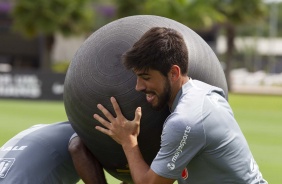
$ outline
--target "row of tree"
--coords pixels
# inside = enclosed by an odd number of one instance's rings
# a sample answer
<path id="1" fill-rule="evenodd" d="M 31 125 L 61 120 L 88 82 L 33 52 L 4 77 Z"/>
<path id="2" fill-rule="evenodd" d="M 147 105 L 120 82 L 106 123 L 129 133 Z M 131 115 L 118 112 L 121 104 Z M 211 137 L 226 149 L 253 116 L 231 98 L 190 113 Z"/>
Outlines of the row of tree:
<path id="1" fill-rule="evenodd" d="M 112 0 L 106 0 L 102 1 L 96 0 L 35 0 L 21 0 L 16 2 L 12 14 L 14 21 L 14 29 L 27 36 L 45 35 L 46 39 L 46 53 L 50 53 L 55 33 L 60 33 L 66 36 L 71 35 L 93 32 L 98 23 L 94 21 L 99 19 L 98 9 L 96 7 L 103 5 L 113 6 L 116 11 L 111 20 L 127 16 L 142 14 L 158 15 L 170 18 L 182 23 L 195 30 L 201 32 L 205 32 L 210 30 L 216 26 L 226 35 L 227 41 L 227 50 L 225 59 L 226 65 L 225 70 L 228 84 L 230 84 L 229 75 L 232 65 L 232 61 L 234 49 L 234 40 L 236 33 L 236 26 L 244 24 L 253 24 L 259 21 L 264 20 L 267 14 L 267 5 L 261 0 L 197 0 L 120 0 L 116 1 Z M 47 61 L 44 67 L 48 68 L 50 63 L 47 56 Z"/>
<path id="2" fill-rule="evenodd" d="M 191 28 L 200 31 L 198 32 L 209 31 L 213 26 L 221 27 L 227 38 L 227 50 L 224 61 L 225 61 L 225 72 L 229 90 L 231 90 L 230 72 L 232 68 L 232 60 L 234 53 L 234 41 L 236 34 L 236 27 L 243 24 L 253 24 L 263 20 L 267 14 L 267 5 L 260 0 L 212 0 L 208 1 L 204 0 L 157 0 L 153 1 L 146 0 L 142 0 L 142 7 L 138 0 L 122 0 L 118 7 L 118 16 L 123 17 L 128 15 L 141 14 L 152 14 L 159 15 L 171 18 L 184 24 Z"/>

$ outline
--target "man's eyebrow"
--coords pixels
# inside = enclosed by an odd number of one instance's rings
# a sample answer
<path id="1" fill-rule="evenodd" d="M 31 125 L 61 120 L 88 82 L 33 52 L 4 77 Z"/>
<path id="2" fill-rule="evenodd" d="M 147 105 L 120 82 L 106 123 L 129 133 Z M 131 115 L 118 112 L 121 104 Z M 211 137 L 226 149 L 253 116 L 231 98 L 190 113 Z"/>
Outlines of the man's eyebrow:
<path id="1" fill-rule="evenodd" d="M 138 76 L 150 75 L 148 73 L 144 72 L 140 73 L 135 74 Z"/>

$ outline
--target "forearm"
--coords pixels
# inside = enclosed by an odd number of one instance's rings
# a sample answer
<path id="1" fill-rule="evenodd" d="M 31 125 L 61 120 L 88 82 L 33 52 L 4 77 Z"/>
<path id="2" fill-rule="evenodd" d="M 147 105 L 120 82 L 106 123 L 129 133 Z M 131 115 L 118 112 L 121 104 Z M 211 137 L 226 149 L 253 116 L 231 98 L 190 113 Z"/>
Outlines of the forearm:
<path id="1" fill-rule="evenodd" d="M 123 149 L 127 158 L 131 174 L 132 177 L 135 184 L 144 183 L 148 183 L 148 181 L 147 174 L 150 169 L 149 165 L 145 162 L 139 148 L 137 144 L 135 145 L 128 146 L 128 145 L 123 146 Z"/>
<path id="2" fill-rule="evenodd" d="M 89 156 L 87 155 L 79 155 L 81 156 L 79 160 L 73 160 L 75 164 L 75 167 L 79 175 L 84 182 L 86 184 L 98 184 L 96 183 L 103 184 L 107 184 L 102 166 L 100 164 L 96 159 L 89 159 Z"/>
<path id="3" fill-rule="evenodd" d="M 69 150 L 73 160 L 74 165 L 78 173 L 78 174 L 84 182 L 86 184 L 98 184 L 96 183 L 103 184 L 107 184 L 103 169 L 101 165 L 98 161 L 86 147 L 82 142 L 80 138 L 78 137 L 73 140 L 72 140 L 69 146 Z"/>

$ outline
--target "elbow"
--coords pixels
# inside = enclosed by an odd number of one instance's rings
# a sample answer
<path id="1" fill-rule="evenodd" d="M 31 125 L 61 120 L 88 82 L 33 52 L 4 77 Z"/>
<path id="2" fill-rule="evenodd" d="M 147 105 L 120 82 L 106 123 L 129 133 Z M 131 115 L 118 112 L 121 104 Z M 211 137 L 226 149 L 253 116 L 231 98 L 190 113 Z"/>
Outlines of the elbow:
<path id="1" fill-rule="evenodd" d="M 69 151 L 71 155 L 77 154 L 78 153 L 85 149 L 85 146 L 80 138 L 81 137 L 75 136 L 77 137 L 72 138 L 69 143 L 68 147 L 68 151 Z"/>

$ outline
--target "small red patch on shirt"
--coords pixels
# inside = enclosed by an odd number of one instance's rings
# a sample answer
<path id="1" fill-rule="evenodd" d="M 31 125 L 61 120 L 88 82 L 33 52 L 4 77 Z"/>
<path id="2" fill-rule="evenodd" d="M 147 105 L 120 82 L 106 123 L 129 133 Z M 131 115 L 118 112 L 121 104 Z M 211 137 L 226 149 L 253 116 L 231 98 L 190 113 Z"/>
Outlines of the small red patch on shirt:
<path id="1" fill-rule="evenodd" d="M 182 177 L 185 181 L 188 177 L 188 171 L 186 167 L 182 172 Z"/>

